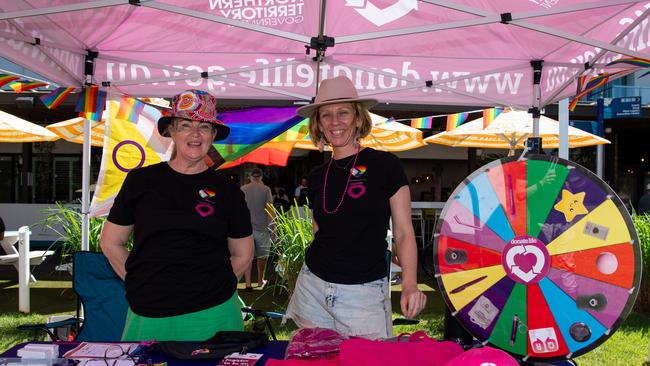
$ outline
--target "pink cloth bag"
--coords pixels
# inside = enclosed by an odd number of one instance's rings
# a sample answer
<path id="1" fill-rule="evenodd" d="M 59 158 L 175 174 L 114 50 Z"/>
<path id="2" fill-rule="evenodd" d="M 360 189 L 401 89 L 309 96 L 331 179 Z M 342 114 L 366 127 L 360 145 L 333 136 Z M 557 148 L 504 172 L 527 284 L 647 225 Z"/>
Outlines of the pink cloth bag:
<path id="1" fill-rule="evenodd" d="M 411 366 L 415 365 L 422 366 L 444 366 L 446 362 L 463 352 L 462 346 L 454 342 L 446 341 L 440 342 L 430 338 L 423 332 L 416 332 L 410 336 L 408 342 L 398 342 L 376 341 L 361 339 L 352 339 L 344 341 L 341 345 L 340 358 L 341 366 Z"/>
<path id="2" fill-rule="evenodd" d="M 510 355 L 504 351 L 491 347 L 484 347 L 471 349 L 455 357 L 447 362 L 444 366 L 456 366 L 460 365 L 465 366 L 480 366 L 484 365 L 497 366 L 519 366 L 519 363 Z"/>

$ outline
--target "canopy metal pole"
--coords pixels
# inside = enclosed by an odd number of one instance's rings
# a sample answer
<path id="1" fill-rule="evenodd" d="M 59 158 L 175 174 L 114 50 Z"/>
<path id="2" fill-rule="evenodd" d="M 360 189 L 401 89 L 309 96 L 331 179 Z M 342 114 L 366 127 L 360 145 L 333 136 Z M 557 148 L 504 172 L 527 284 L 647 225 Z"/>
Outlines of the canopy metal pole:
<path id="1" fill-rule="evenodd" d="M 90 163 L 91 143 L 90 145 L 91 131 L 91 121 L 84 118 L 83 148 L 82 159 L 82 198 L 81 202 L 82 224 L 82 236 L 81 249 L 85 251 L 89 251 L 89 197 L 90 171 L 91 167 Z"/>
<path id="2" fill-rule="evenodd" d="M 18 229 L 19 242 L 18 246 L 19 256 L 19 261 L 18 265 L 19 273 L 19 311 L 25 313 L 30 313 L 30 284 L 29 284 L 31 276 L 30 269 L 30 232 L 29 227 L 23 226 Z"/>
<path id="3" fill-rule="evenodd" d="M 558 155 L 560 158 L 567 159 L 569 158 L 568 129 L 569 123 L 569 111 L 568 107 L 569 103 L 569 98 L 565 98 L 560 100 L 558 104 L 559 133 L 559 151 Z"/>
<path id="4" fill-rule="evenodd" d="M 530 62 L 533 69 L 533 107 L 530 112 L 533 114 L 533 137 L 539 137 L 539 122 L 540 116 L 541 96 L 541 89 L 540 85 L 542 73 L 543 60 L 534 60 Z"/>

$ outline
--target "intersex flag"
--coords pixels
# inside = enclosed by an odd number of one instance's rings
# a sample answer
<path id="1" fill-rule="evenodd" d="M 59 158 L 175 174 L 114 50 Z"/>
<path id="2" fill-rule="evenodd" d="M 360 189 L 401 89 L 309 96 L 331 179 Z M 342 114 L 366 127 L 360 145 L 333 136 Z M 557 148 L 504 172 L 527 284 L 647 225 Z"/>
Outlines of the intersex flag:
<path id="1" fill-rule="evenodd" d="M 168 160 L 172 150 L 172 140 L 161 136 L 157 130 L 157 122 L 162 113 L 155 107 L 146 104 L 142 109 L 135 122 L 117 118 L 117 114 L 120 109 L 121 96 L 112 94 L 107 103 L 105 133 L 100 171 L 90 209 L 91 216 L 103 216 L 108 214 L 113 201 L 120 189 L 123 181 L 130 170 Z"/>
<path id="2" fill-rule="evenodd" d="M 459 113 L 447 115 L 446 130 L 447 131 L 451 131 L 459 126 L 467 120 L 469 113 L 467 112 L 461 112 L 463 113 Z"/>
<path id="3" fill-rule="evenodd" d="M 503 112 L 504 109 L 501 107 L 494 107 L 496 108 L 491 108 L 483 110 L 483 129 L 486 129 L 489 125 L 491 123 L 496 119 L 499 114 Z"/>
<path id="4" fill-rule="evenodd" d="M 157 130 L 157 122 L 163 112 L 152 106 L 145 103 L 135 122 L 117 117 L 123 99 L 119 96 L 111 96 L 108 103 L 104 145 L 100 172 L 90 210 L 92 216 L 102 216 L 108 213 L 126 175 L 131 170 L 141 167 L 169 160 L 173 144 L 171 139 L 160 136 Z M 295 115 L 295 106 L 286 108 L 260 108 L 223 112 L 218 117 L 232 129 L 228 138 L 215 143 L 211 148 L 206 161 L 210 166 L 217 168 L 225 162 L 236 161 L 304 119 Z"/>
<path id="5" fill-rule="evenodd" d="M 43 104 L 49 109 L 53 109 L 59 106 L 70 93 L 76 89 L 73 87 L 59 87 L 52 92 L 48 94 L 41 96 L 40 98 Z"/>
<path id="6" fill-rule="evenodd" d="M 419 118 L 411 119 L 411 127 L 421 129 L 431 129 L 432 127 L 432 123 L 433 117 L 423 117 Z"/>
<path id="7" fill-rule="evenodd" d="M 14 81 L 9 84 L 9 87 L 15 91 L 17 93 L 21 93 L 26 91 L 35 89 L 41 87 L 48 86 L 49 84 L 44 82 L 26 81 Z"/>

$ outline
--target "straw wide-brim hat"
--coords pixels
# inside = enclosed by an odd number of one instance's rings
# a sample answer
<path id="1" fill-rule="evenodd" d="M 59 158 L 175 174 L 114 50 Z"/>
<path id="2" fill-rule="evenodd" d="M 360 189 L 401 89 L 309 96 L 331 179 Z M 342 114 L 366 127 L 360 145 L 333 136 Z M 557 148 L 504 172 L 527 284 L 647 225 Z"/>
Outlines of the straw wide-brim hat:
<path id="1" fill-rule="evenodd" d="M 339 76 L 330 79 L 326 79 L 321 82 L 320 87 L 315 98 L 314 103 L 301 107 L 297 109 L 297 114 L 306 118 L 310 117 L 313 111 L 317 110 L 320 106 L 337 103 L 350 103 L 354 102 L 362 104 L 366 108 L 370 108 L 379 102 L 373 98 L 367 98 L 359 97 L 358 93 L 351 80 L 345 76 Z"/>

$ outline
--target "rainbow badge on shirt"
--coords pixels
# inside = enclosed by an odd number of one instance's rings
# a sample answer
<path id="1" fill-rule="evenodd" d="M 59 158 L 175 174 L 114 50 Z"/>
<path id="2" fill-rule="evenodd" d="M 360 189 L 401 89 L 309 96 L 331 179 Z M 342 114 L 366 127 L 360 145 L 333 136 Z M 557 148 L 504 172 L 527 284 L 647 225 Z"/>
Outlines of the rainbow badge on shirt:
<path id="1" fill-rule="evenodd" d="M 199 196 L 200 194 L 201 198 L 206 199 L 211 198 L 215 196 L 215 192 L 211 191 L 207 189 L 201 189 L 199 192 Z"/>
<path id="2" fill-rule="evenodd" d="M 357 166 L 352 168 L 351 167 L 351 172 L 352 176 L 356 178 L 360 178 L 366 171 L 366 167 L 364 166 Z"/>

